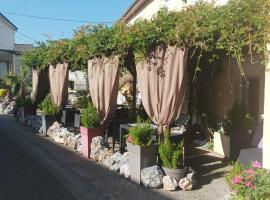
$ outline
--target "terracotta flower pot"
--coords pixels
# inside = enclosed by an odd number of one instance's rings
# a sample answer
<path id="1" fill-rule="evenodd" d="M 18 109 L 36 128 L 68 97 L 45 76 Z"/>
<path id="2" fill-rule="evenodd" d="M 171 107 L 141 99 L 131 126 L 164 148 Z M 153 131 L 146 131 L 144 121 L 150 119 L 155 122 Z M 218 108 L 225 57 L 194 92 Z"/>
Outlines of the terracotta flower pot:
<path id="1" fill-rule="evenodd" d="M 131 174 L 130 175 L 131 181 L 136 182 L 134 183 L 140 184 L 141 182 L 141 170 L 144 168 L 152 166 L 157 164 L 157 159 L 158 145 L 154 144 L 153 145 L 145 146 L 134 145 L 131 143 L 127 142 L 127 149 L 129 153 L 130 157 L 130 170 Z"/>
<path id="2" fill-rule="evenodd" d="M 91 147 L 92 138 L 96 137 L 97 136 L 103 136 L 102 128 L 86 128 L 81 126 L 80 128 L 80 132 L 82 139 L 83 155 L 84 157 L 89 158 L 91 151 L 90 147 Z"/>

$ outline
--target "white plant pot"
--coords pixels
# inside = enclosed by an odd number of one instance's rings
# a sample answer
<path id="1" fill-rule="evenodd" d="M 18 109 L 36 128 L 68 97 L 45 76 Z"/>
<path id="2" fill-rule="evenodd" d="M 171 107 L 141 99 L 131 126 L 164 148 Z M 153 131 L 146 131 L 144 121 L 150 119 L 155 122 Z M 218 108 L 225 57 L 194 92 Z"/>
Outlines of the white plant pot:
<path id="1" fill-rule="evenodd" d="M 214 132 L 214 152 L 215 152 L 221 155 L 222 156 L 227 158 L 230 159 L 230 137 L 226 135 L 222 134 L 218 132 Z"/>

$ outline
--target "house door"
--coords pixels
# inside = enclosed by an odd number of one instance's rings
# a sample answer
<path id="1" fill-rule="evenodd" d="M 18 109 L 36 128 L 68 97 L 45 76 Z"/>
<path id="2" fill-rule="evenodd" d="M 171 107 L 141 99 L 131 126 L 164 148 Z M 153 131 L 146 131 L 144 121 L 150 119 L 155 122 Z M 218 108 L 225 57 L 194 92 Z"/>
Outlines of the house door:
<path id="1" fill-rule="evenodd" d="M 8 62 L 0 62 L 0 78 L 2 78 L 6 75 L 8 74 Z"/>

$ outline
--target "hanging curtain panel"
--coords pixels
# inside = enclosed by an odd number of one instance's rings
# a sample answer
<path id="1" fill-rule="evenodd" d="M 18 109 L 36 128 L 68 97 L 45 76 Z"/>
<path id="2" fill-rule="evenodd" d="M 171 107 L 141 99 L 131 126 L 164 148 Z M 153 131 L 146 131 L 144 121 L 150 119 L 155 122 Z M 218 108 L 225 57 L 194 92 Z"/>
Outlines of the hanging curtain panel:
<path id="1" fill-rule="evenodd" d="M 48 71 L 43 69 L 33 69 L 32 72 L 32 88 L 31 97 L 33 105 L 37 106 L 39 104 L 42 102 L 48 93 L 50 88 L 49 80 Z"/>
<path id="2" fill-rule="evenodd" d="M 100 114 L 101 122 L 102 125 L 107 119 L 109 119 L 115 110 L 117 101 L 118 90 L 119 82 L 119 69 L 118 71 L 119 60 L 118 56 L 112 56 L 110 57 L 96 58 L 88 61 L 88 68 L 89 86 L 91 97 L 94 105 Z"/>
<path id="3" fill-rule="evenodd" d="M 179 116 L 183 107 L 185 97 L 186 75 L 186 50 L 179 48 L 175 46 L 158 46 L 155 50 L 151 52 L 146 60 L 140 62 L 136 65 L 138 80 L 138 87 L 141 94 L 142 100 L 143 105 L 147 113 L 153 122 L 161 128 L 165 128 L 174 122 Z"/>
<path id="4" fill-rule="evenodd" d="M 52 64 L 49 68 L 50 88 L 53 102 L 60 108 L 62 108 L 67 104 L 68 98 L 68 80 L 69 76 L 68 63 L 63 63 L 65 64 L 57 64 L 56 67 L 52 66 Z"/>

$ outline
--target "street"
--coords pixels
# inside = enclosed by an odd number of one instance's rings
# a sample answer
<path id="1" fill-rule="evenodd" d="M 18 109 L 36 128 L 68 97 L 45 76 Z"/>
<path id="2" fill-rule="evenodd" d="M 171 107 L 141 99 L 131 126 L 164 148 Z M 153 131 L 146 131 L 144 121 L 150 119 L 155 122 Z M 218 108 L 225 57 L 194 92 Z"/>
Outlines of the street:
<path id="1" fill-rule="evenodd" d="M 2 129 L 0 132 L 0 199 L 3 200 L 71 200 L 75 199 L 69 191 L 62 185 L 45 169 L 36 161 L 19 146 L 7 137 L 8 132 Z M 0 123 L 4 123 L 2 120 Z"/>

